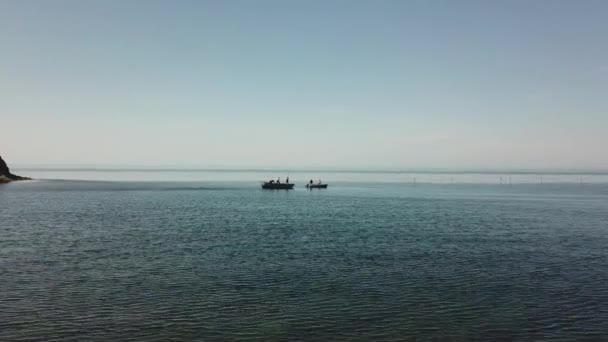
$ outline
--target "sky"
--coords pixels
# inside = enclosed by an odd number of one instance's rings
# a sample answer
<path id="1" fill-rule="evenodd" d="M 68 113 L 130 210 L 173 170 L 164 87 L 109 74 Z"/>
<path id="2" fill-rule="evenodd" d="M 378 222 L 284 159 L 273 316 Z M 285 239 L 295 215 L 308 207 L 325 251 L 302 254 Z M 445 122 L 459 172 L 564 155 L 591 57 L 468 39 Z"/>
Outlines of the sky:
<path id="1" fill-rule="evenodd" d="M 422 1 L 274 1 L 0 0 L 0 154 L 13 165 L 53 165 L 198 167 L 405 169 L 445 168 L 450 169 L 608 169 L 608 0 Z"/>

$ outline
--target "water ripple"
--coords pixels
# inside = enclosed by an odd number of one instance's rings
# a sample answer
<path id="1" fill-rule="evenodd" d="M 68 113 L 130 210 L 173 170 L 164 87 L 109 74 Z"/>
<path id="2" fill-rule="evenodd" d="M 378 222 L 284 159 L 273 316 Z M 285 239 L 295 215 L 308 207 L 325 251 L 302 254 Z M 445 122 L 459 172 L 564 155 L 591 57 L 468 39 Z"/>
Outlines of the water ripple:
<path id="1" fill-rule="evenodd" d="M 428 197 L 428 193 L 380 196 L 377 186 L 368 197 L 348 189 L 314 193 L 302 192 L 283 193 L 236 189 L 229 191 L 189 191 L 164 185 L 141 191 L 141 184 L 115 192 L 113 186 L 84 190 L 81 184 L 72 185 L 80 191 L 58 191 L 44 182 L 37 182 L 39 190 L 13 188 L 0 194 L 0 341 L 129 341 L 250 340 L 412 341 L 441 340 L 455 341 L 606 340 L 608 328 L 608 234 L 608 201 L 590 203 L 583 197 L 559 196 L 551 202 L 527 201 L 523 204 L 511 196 L 494 195 L 492 200 L 481 201 L 469 196 Z M 579 206 L 581 200 L 594 205 Z"/>

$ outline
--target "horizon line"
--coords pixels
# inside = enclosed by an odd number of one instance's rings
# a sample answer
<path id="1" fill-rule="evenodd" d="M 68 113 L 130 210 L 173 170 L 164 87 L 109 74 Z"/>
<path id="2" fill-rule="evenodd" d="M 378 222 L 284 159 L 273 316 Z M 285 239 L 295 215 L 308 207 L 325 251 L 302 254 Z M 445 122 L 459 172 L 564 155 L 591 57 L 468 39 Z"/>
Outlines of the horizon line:
<path id="1" fill-rule="evenodd" d="M 280 172 L 284 173 L 295 172 L 322 172 L 345 173 L 414 174 L 492 174 L 532 175 L 536 174 L 553 175 L 608 175 L 608 170 L 604 169 L 543 168 L 514 168 L 510 169 L 502 168 L 355 168 L 329 168 L 325 167 L 301 168 L 269 167 L 270 168 L 248 167 L 181 167 L 159 166 L 84 166 L 61 166 L 57 165 L 53 166 L 35 166 L 31 164 L 27 166 L 12 165 L 11 169 L 23 171 L 43 171 L 56 172 L 60 171 L 101 172 L 221 172 Z"/>

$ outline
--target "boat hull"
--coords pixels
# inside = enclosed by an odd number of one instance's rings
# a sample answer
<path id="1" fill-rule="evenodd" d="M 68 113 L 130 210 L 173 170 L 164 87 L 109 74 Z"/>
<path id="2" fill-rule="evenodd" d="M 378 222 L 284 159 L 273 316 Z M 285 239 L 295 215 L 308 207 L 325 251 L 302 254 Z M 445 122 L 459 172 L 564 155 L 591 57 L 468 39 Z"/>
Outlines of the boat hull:
<path id="1" fill-rule="evenodd" d="M 293 183 L 271 183 L 266 182 L 262 183 L 262 189 L 271 189 L 273 190 L 277 189 L 284 190 L 288 190 L 293 189 L 295 184 Z"/>
<path id="2" fill-rule="evenodd" d="M 310 189 L 326 189 L 328 186 L 328 184 L 308 184 L 306 187 Z"/>

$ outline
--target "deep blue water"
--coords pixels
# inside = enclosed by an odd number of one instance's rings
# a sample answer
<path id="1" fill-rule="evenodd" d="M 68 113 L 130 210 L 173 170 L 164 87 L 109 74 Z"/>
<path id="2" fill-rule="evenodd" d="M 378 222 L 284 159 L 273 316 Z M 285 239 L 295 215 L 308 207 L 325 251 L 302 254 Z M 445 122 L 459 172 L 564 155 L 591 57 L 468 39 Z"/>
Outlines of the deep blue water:
<path id="1" fill-rule="evenodd" d="M 0 185 L 0 341 L 89 341 L 126 340 L 145 341 L 192 340 L 211 341 L 234 340 L 397 341 L 401 340 L 558 341 L 608 340 L 608 184 L 551 183 L 547 184 L 422 184 L 359 181 L 331 183 L 328 190 L 263 191 L 252 181 L 110 182 L 44 180 Z"/>

